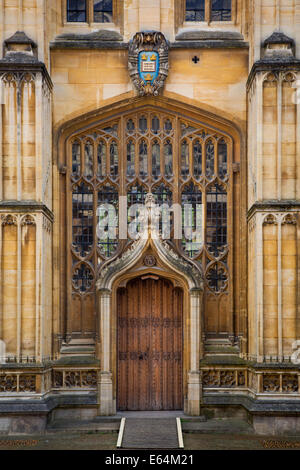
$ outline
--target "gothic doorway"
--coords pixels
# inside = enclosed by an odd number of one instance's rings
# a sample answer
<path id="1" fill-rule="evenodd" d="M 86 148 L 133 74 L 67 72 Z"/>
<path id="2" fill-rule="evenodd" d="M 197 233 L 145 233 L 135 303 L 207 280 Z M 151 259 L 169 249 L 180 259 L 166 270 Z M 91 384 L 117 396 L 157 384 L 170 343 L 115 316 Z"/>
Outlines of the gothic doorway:
<path id="1" fill-rule="evenodd" d="M 118 290 L 117 297 L 118 361 L 118 381 L 117 408 L 122 411 L 148 411 L 179 410 L 183 408 L 182 376 L 183 348 L 183 291 L 179 288 L 174 288 L 170 281 L 154 276 L 147 276 L 131 280 L 126 287 Z"/>

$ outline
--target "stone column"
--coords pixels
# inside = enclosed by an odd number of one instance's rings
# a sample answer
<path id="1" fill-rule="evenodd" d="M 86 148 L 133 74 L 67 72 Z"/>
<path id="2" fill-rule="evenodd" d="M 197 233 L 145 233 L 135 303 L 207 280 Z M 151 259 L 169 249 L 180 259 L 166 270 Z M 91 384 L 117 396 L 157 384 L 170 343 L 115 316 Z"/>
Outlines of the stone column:
<path id="1" fill-rule="evenodd" d="M 101 369 L 98 380 L 98 397 L 99 407 L 98 414 L 101 416 L 108 416 L 116 414 L 116 404 L 113 395 L 113 387 L 111 367 L 111 305 L 111 290 L 107 289 L 103 289 L 99 291 L 98 303 L 100 326 L 100 348 L 101 358 L 100 356 Z"/>
<path id="2" fill-rule="evenodd" d="M 192 289 L 190 292 L 190 370 L 188 374 L 188 394 L 185 412 L 191 416 L 200 416 L 201 408 L 202 386 L 201 381 L 200 362 L 201 340 L 202 335 L 201 320 L 202 313 L 203 291 L 200 289 Z"/>

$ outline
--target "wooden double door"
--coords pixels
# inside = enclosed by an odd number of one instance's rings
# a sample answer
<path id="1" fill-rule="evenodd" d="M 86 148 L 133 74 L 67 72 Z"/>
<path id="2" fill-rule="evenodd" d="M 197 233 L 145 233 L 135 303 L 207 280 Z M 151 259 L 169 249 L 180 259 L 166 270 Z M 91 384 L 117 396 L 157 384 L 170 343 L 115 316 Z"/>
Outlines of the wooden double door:
<path id="1" fill-rule="evenodd" d="M 126 289 L 119 289 L 117 294 L 118 330 L 118 363 L 117 406 L 120 411 L 144 411 L 181 410 L 183 406 L 182 375 L 183 353 L 183 290 L 174 287 L 170 281 L 152 276 L 146 277 L 134 279 L 128 283 Z"/>

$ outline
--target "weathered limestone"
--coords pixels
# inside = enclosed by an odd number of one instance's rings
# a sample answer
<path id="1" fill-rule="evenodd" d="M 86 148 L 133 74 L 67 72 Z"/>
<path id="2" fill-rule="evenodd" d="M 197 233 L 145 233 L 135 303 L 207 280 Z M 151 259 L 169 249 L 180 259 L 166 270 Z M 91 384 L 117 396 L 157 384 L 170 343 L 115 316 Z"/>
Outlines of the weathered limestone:
<path id="1" fill-rule="evenodd" d="M 249 111 L 249 131 L 254 130 L 255 140 L 249 141 L 248 156 L 249 173 L 248 186 L 249 230 L 249 249 L 252 254 L 249 260 L 249 289 L 255 283 L 255 300 L 249 298 L 250 339 L 253 335 L 258 339 L 250 341 L 250 356 L 255 355 L 258 361 L 263 362 L 265 357 L 276 357 L 279 362 L 292 355 L 292 346 L 297 337 L 297 260 L 299 256 L 297 249 L 297 227 L 299 223 L 299 207 L 297 161 L 299 160 L 297 152 L 297 120 L 299 104 L 295 101 L 295 86 L 299 77 L 300 61 L 294 58 L 295 48 L 294 41 L 282 33 L 276 32 L 264 41 L 264 57 L 253 66 L 248 83 Z"/>

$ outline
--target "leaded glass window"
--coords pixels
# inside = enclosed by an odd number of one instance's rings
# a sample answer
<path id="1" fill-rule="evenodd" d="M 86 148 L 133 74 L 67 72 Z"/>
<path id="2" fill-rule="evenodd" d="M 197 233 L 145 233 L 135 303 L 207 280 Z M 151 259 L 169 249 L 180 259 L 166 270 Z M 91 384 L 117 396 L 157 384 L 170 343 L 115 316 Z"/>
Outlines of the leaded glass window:
<path id="1" fill-rule="evenodd" d="M 91 128 L 72 136 L 69 141 L 67 179 L 70 188 L 67 194 L 67 214 L 71 214 L 72 220 L 67 226 L 67 238 L 70 248 L 67 262 L 69 281 L 72 287 L 72 304 L 75 311 L 82 309 L 83 319 L 86 309 L 93 309 L 91 298 L 95 293 L 95 283 L 104 263 L 119 253 L 135 239 L 128 233 L 119 240 L 119 196 L 124 196 L 128 211 L 134 205 L 144 205 L 148 193 L 152 193 L 160 210 L 159 227 L 160 235 L 194 262 L 202 264 L 207 292 L 212 296 L 228 294 L 228 281 L 231 268 L 232 236 L 231 224 L 232 214 L 232 139 L 226 134 L 187 117 L 150 106 L 117 117 L 100 124 L 94 124 Z M 174 218 L 175 210 L 182 216 L 182 236 L 178 241 Z M 109 221 L 110 231 L 98 232 L 98 222 L 104 218 Z M 132 219 L 127 212 L 125 218 L 130 225 Z M 103 212 L 97 212 L 101 205 Z"/>
<path id="2" fill-rule="evenodd" d="M 98 144 L 97 149 L 97 174 L 98 178 L 102 179 L 105 178 L 106 174 L 107 158 L 107 146 L 105 142 L 101 140 Z"/>
<path id="3" fill-rule="evenodd" d="M 211 21 L 231 21 L 232 9 L 232 1 L 230 0 L 211 0 Z"/>
<path id="4" fill-rule="evenodd" d="M 70 22 L 86 22 L 87 18 L 86 13 L 86 0 L 67 0 L 67 21 Z"/>
<path id="5" fill-rule="evenodd" d="M 181 145 L 181 175 L 183 179 L 187 179 L 189 175 L 189 146 L 187 140 L 183 140 L 182 144 Z"/>
<path id="6" fill-rule="evenodd" d="M 173 175 L 173 146 L 170 139 L 167 139 L 164 144 L 164 154 L 165 172 L 165 176 L 167 180 L 172 179 Z"/>
<path id="7" fill-rule="evenodd" d="M 67 0 L 67 14 L 66 18 L 68 22 L 84 22 L 93 23 L 91 22 L 100 23 L 109 23 L 113 22 L 113 0 Z"/>
<path id="8" fill-rule="evenodd" d="M 139 148 L 139 175 L 142 180 L 146 179 L 148 175 L 148 145 L 147 143 L 144 139 L 140 141 Z"/>
<path id="9" fill-rule="evenodd" d="M 158 180 L 160 176 L 160 146 L 158 142 L 159 141 L 154 141 L 152 145 L 152 175 L 154 179 L 154 180 Z"/>
<path id="10" fill-rule="evenodd" d="M 186 3 L 186 21 L 193 21 L 197 22 L 204 21 L 205 19 L 205 0 L 187 0 Z"/>
<path id="11" fill-rule="evenodd" d="M 202 203 L 203 197 L 200 189 L 192 183 L 184 187 L 181 198 L 182 206 L 182 215 L 184 230 L 182 241 L 182 246 L 184 251 L 190 258 L 194 258 L 201 250 L 203 246 L 203 208 Z"/>
<path id="12" fill-rule="evenodd" d="M 89 180 L 93 177 L 94 171 L 93 167 L 94 157 L 93 153 L 94 149 L 92 142 L 86 142 L 85 147 L 85 151 L 84 156 L 85 154 L 84 169 L 84 176 Z"/>
<path id="13" fill-rule="evenodd" d="M 135 176 L 135 144 L 133 140 L 131 139 L 130 139 L 127 144 L 127 176 L 129 179 Z"/>
<path id="14" fill-rule="evenodd" d="M 112 22 L 113 20 L 113 4 L 112 0 L 94 0 L 94 22 L 101 23 L 105 23 Z"/>
<path id="15" fill-rule="evenodd" d="M 223 251 L 227 244 L 227 191 L 220 185 L 216 184 L 208 188 L 207 195 L 207 201 L 206 208 L 207 206 L 206 220 L 206 237 L 208 249 L 210 253 L 217 257 Z"/>
<path id="16" fill-rule="evenodd" d="M 227 144 L 224 139 L 221 139 L 218 143 L 218 159 L 219 175 L 222 180 L 223 180 L 227 177 L 228 173 L 228 149 Z"/>
<path id="17" fill-rule="evenodd" d="M 161 209 L 158 214 L 159 218 L 159 230 L 161 235 L 163 239 L 170 239 L 171 235 L 171 231 L 173 226 L 173 214 L 171 210 L 172 203 L 173 201 L 173 197 L 172 192 L 170 188 L 164 184 L 161 184 L 153 189 L 153 193 L 155 197 L 155 202 Z"/>
<path id="18" fill-rule="evenodd" d="M 118 246 L 118 207 L 119 203 L 118 198 L 118 191 L 115 187 L 107 185 L 101 188 L 98 192 L 98 214 L 97 214 L 100 219 L 106 218 L 108 222 L 108 226 L 106 230 L 101 232 L 101 237 L 98 236 L 98 246 L 102 255 L 103 255 L 107 258 L 111 257 L 116 251 Z"/>
<path id="19" fill-rule="evenodd" d="M 119 162 L 118 151 L 118 147 L 116 141 L 112 141 L 112 142 L 110 145 L 110 173 L 112 178 L 115 179 L 117 178 L 118 174 Z"/>
<path id="20" fill-rule="evenodd" d="M 232 0 L 185 0 L 185 21 L 189 22 L 216 21 L 232 21 Z"/>
<path id="21" fill-rule="evenodd" d="M 81 146 L 80 142 L 76 141 L 72 144 L 72 174 L 74 178 L 78 178 L 80 176 L 81 170 Z"/>
<path id="22" fill-rule="evenodd" d="M 198 139 L 194 142 L 193 147 L 193 167 L 194 177 L 199 180 L 202 174 L 202 145 L 199 139 Z"/>
<path id="23" fill-rule="evenodd" d="M 206 153 L 206 177 L 210 179 L 214 176 L 214 172 L 215 152 L 215 147 L 214 143 L 210 140 L 206 143 L 205 149 Z"/>
<path id="24" fill-rule="evenodd" d="M 82 183 L 73 186 L 72 207 L 72 245 L 76 253 L 83 257 L 89 254 L 93 245 L 93 192 L 90 186 L 84 183 Z"/>

